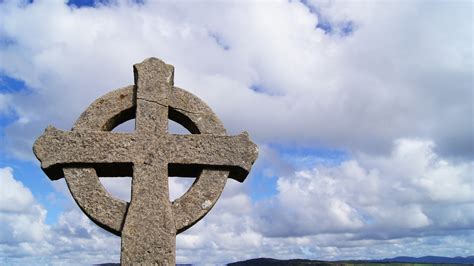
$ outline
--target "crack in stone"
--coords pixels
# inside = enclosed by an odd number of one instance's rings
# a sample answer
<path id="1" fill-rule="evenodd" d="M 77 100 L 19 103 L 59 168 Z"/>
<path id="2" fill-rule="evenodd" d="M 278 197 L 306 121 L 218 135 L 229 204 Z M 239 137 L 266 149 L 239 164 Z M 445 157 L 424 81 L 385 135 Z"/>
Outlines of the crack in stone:
<path id="1" fill-rule="evenodd" d="M 204 113 L 200 112 L 195 112 L 183 109 L 184 108 L 172 107 L 173 109 L 181 111 L 188 113 L 195 114 L 201 114 L 201 115 Z"/>
<path id="2" fill-rule="evenodd" d="M 137 97 L 137 100 L 142 100 L 148 102 L 155 103 L 164 107 L 169 107 L 169 105 L 164 104 L 157 101 L 143 98 Z M 178 110 L 184 112 L 193 114 L 197 114 L 201 115 L 204 113 L 200 112 L 195 112 L 181 108 L 177 107 L 170 107 L 176 110 Z"/>
<path id="3" fill-rule="evenodd" d="M 137 97 L 137 100 L 142 100 L 148 102 L 155 103 L 164 107 L 168 107 L 168 105 L 161 103 L 157 101 L 143 98 Z"/>

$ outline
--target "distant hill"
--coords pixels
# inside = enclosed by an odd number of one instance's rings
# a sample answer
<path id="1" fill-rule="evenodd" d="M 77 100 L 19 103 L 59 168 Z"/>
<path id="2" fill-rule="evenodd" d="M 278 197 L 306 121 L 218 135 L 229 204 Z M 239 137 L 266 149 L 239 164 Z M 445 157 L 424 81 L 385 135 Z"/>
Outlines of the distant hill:
<path id="1" fill-rule="evenodd" d="M 399 256 L 401 257 L 389 258 L 381 260 L 377 260 L 376 262 L 389 262 L 412 263 L 423 263 L 444 264 L 474 264 L 474 256 L 462 257 L 450 257 L 430 256 L 426 256 L 417 258 L 415 257 L 411 257 Z"/>
<path id="2" fill-rule="evenodd" d="M 330 262 L 320 261 L 314 260 L 300 259 L 282 260 L 267 258 L 259 258 L 255 259 L 252 259 L 244 261 L 236 262 L 227 264 L 227 265 L 232 266 L 255 266 L 262 265 L 281 266 L 285 265 L 285 266 L 289 265 L 293 266 L 302 265 L 313 265 L 328 266 L 335 265 Z"/>
<path id="3" fill-rule="evenodd" d="M 335 261 L 328 261 L 314 260 L 300 259 L 282 260 L 267 258 L 259 258 L 226 264 L 230 266 L 266 266 L 264 265 L 276 266 L 342 266 L 346 265 L 351 266 L 361 266 L 365 265 L 376 266 L 380 265 L 383 266 L 387 265 L 396 266 L 406 266 L 410 265 L 423 266 L 427 266 L 435 264 L 442 264 L 442 266 L 457 265 L 474 265 L 474 256 L 462 257 L 448 257 L 432 256 L 418 257 L 420 258 L 413 257 L 401 256 L 399 257 L 389 258 L 378 260 L 357 260 Z M 118 263 L 106 263 L 102 264 L 95 264 L 98 266 L 112 266 L 121 265 Z M 193 264 L 177 264 L 177 266 L 188 266 Z"/>
<path id="4" fill-rule="evenodd" d="M 230 266 L 255 266 L 260 265 L 283 266 L 298 266 L 302 265 L 304 266 L 315 265 L 319 266 L 352 265 L 387 265 L 385 264 L 394 265 L 406 265 L 423 264 L 423 266 L 434 264 L 453 265 L 459 264 L 470 265 L 474 265 L 474 256 L 464 257 L 451 257 L 429 256 L 423 257 L 399 257 L 376 260 L 358 260 L 336 261 L 328 261 L 312 260 L 300 259 L 282 260 L 267 258 L 260 258 L 237 262 L 227 264 Z"/>

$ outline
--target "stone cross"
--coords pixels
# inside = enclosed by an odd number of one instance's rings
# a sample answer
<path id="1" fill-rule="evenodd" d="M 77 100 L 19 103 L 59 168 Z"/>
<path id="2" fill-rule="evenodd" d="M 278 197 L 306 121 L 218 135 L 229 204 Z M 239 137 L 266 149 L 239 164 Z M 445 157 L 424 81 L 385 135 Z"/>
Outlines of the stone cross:
<path id="1" fill-rule="evenodd" d="M 97 99 L 81 115 L 71 131 L 62 131 L 50 126 L 45 131 L 36 141 L 33 148 L 36 157 L 40 160 L 42 169 L 50 179 L 55 180 L 64 176 L 73 198 L 88 217 L 101 227 L 121 237 L 121 263 L 125 265 L 138 264 L 175 265 L 176 234 L 183 232 L 204 217 L 218 200 L 228 177 L 243 182 L 257 157 L 258 149 L 246 132 L 236 136 L 228 136 L 221 122 L 208 106 L 194 95 L 173 85 L 174 67 L 156 58 L 150 58 L 134 66 L 135 85 L 115 90 Z M 132 187 L 130 203 L 112 197 L 100 183 L 98 176 L 116 177 L 121 176 L 132 176 Z M 168 176 L 197 177 L 190 189 L 182 196 L 170 203 L 168 183 Z M 192 133 L 188 135 L 167 134 L 168 119 L 178 122 Z M 135 118 L 135 133 L 118 133 L 108 132 L 118 125 L 133 118 Z"/>

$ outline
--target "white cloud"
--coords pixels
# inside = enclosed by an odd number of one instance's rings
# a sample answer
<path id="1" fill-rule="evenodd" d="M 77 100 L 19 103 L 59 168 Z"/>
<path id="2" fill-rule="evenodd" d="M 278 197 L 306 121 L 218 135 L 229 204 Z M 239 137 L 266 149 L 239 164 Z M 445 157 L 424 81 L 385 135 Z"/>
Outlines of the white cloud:
<path id="1" fill-rule="evenodd" d="M 0 211 L 22 212 L 31 206 L 32 202 L 34 201 L 33 196 L 28 188 L 25 187 L 22 183 L 15 180 L 13 176 L 13 170 L 8 167 L 0 169 L 0 186 L 1 190 L 0 197 Z"/>
<path id="2" fill-rule="evenodd" d="M 474 169 L 474 162 L 454 163 L 446 160 L 434 152 L 434 144 L 429 141 L 403 139 L 396 141 L 391 155 L 384 157 L 376 157 L 364 154 L 335 166 L 319 165 L 312 169 L 302 169 L 292 175 L 280 177 L 278 181 L 278 196 L 268 202 L 262 202 L 258 212 L 261 219 L 261 231 L 266 235 L 272 237 L 302 236 L 316 234 L 345 232 L 362 235 L 366 239 L 411 237 L 419 235 L 434 235 L 448 228 L 470 229 L 474 228 L 474 185 L 472 181 Z M 283 210 L 275 213 L 275 209 Z"/>
<path id="3" fill-rule="evenodd" d="M 123 4 L 77 9 L 71 8 L 60 2 L 43 1 L 22 7 L 4 2 L 0 8 L 3 22 L 0 33 L 13 42 L 0 49 L 1 70 L 8 75 L 24 80 L 34 91 L 29 95 L 19 95 L 11 100 L 24 122 L 11 125 L 7 131 L 7 143 L 20 157 L 31 157 L 30 147 L 33 140 L 48 123 L 68 129 L 80 113 L 91 101 L 106 92 L 132 83 L 131 65 L 150 56 L 160 57 L 176 66 L 176 84 L 189 90 L 205 100 L 216 111 L 233 134 L 245 129 L 261 142 L 297 143 L 308 146 L 320 146 L 369 152 L 389 152 L 391 143 L 397 138 L 411 136 L 433 139 L 442 153 L 459 156 L 472 156 L 472 122 L 462 118 L 472 114 L 472 34 L 469 3 L 437 4 L 374 3 L 316 2 L 320 13 L 331 23 L 354 22 L 354 32 L 348 36 L 330 35 L 315 27 L 320 19 L 302 3 L 286 1 L 254 4 L 174 4 L 150 1 L 143 5 Z M 259 85 L 263 94 L 249 90 L 252 85 Z M 222 48 L 216 38 L 228 46 L 228 51 Z"/>
<path id="4" fill-rule="evenodd" d="M 11 265 L 34 265 L 55 264 L 84 265 L 103 262 L 118 261 L 119 250 L 110 249 L 111 245 L 119 248 L 120 242 L 119 238 L 107 233 L 92 223 L 77 207 L 61 214 L 56 224 L 50 225 L 45 223 L 47 212 L 43 206 L 37 203 L 30 190 L 19 181 L 14 178 L 12 168 L 0 168 L 0 264 Z"/>
<path id="5" fill-rule="evenodd" d="M 451 256 L 468 256 L 474 251 L 469 243 L 473 241 L 474 215 L 474 186 L 472 182 L 473 162 L 456 163 L 439 156 L 434 150 L 434 142 L 414 139 L 400 139 L 394 143 L 390 155 L 383 157 L 360 154 L 338 165 L 317 164 L 312 168 L 300 168 L 291 174 L 280 176 L 278 180 L 278 193 L 272 198 L 252 204 L 243 185 L 229 181 L 221 199 L 211 213 L 193 228 L 178 237 L 178 259 L 182 262 L 197 262 L 222 263 L 258 257 L 289 258 L 300 257 L 318 259 L 357 259 L 377 258 L 406 255 L 421 256 L 432 254 Z M 438 192 L 449 189 L 449 196 L 438 197 Z"/>
<path id="6" fill-rule="evenodd" d="M 177 259 L 179 263 L 198 263 L 219 264 L 258 257 L 291 258 L 300 257 L 318 259 L 377 258 L 404 255 L 421 256 L 431 254 L 451 256 L 455 255 L 466 256 L 474 252 L 470 244 L 474 238 L 472 230 L 474 226 L 474 205 L 472 175 L 474 163 L 455 163 L 435 154 L 433 142 L 413 139 L 402 139 L 395 142 L 391 154 L 383 157 L 360 154 L 337 165 L 319 163 L 308 169 L 306 163 L 291 173 L 287 168 L 282 171 L 288 174 L 278 176 L 277 195 L 254 204 L 249 196 L 245 185 L 229 180 L 220 199 L 210 214 L 190 229 L 177 237 Z M 61 215 L 57 222 L 49 227 L 44 242 L 24 241 L 20 244 L 25 252 L 16 262 L 25 262 L 33 258 L 58 263 L 74 263 L 80 256 L 85 263 L 114 262 L 119 260 L 120 240 L 104 231 L 92 223 L 76 206 Z M 170 191 L 177 196 L 184 192 L 190 180 L 175 178 L 170 180 Z M 126 186 L 112 186 L 115 195 L 127 194 L 130 188 Z M 65 187 L 59 186 L 61 193 L 70 194 Z M 9 244 L 4 246 L 5 253 L 12 252 Z M 439 193 L 448 187 L 450 194 Z M 26 256 L 27 250 L 33 250 Z M 266 154 L 273 155 L 270 150 Z M 34 200 L 29 203 L 35 205 Z"/>
<path id="7" fill-rule="evenodd" d="M 0 168 L 0 186 L 1 190 L 0 197 L 0 257 L 30 255 L 43 251 L 40 247 L 42 241 L 49 239 L 49 227 L 45 224 L 45 220 L 47 211 L 35 201 L 31 191 L 20 182 L 13 177 L 13 171 L 10 167 Z"/>

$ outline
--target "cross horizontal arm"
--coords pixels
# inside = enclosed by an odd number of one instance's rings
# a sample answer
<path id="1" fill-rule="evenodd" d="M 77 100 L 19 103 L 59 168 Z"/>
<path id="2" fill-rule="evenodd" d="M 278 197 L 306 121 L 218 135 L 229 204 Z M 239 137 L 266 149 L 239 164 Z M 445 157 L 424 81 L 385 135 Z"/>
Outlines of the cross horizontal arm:
<path id="1" fill-rule="evenodd" d="M 248 133 L 242 133 L 236 136 L 221 136 L 200 134 L 184 135 L 168 135 L 166 144 L 164 144 L 169 153 L 167 160 L 171 164 L 196 165 L 204 165 L 212 168 L 229 169 L 231 173 L 229 177 L 241 182 L 245 179 L 258 155 L 258 148 L 249 138 Z"/>
<path id="2" fill-rule="evenodd" d="M 136 146 L 136 136 L 132 134 L 101 132 L 89 132 L 74 131 L 70 132 L 59 130 L 50 126 L 45 131 L 36 141 L 33 147 L 34 152 L 41 164 L 43 171 L 47 174 L 49 178 L 54 180 L 63 177 L 62 167 L 66 164 L 129 163 L 133 162 L 134 150 Z"/>
<path id="3" fill-rule="evenodd" d="M 70 132 L 59 130 L 53 127 L 48 127 L 43 135 L 36 140 L 33 149 L 36 156 L 40 161 L 43 171 L 53 180 L 63 177 L 62 167 L 66 165 L 81 164 L 112 164 L 118 167 L 124 163 L 128 164 L 143 160 L 144 163 L 152 163 L 157 160 L 171 164 L 185 165 L 189 168 L 198 165 L 208 168 L 230 169 L 230 177 L 242 182 L 245 179 L 257 157 L 258 151 L 257 146 L 251 141 L 246 133 L 235 136 L 220 136 L 203 134 L 147 136 L 134 134 L 82 131 L 74 131 Z"/>

